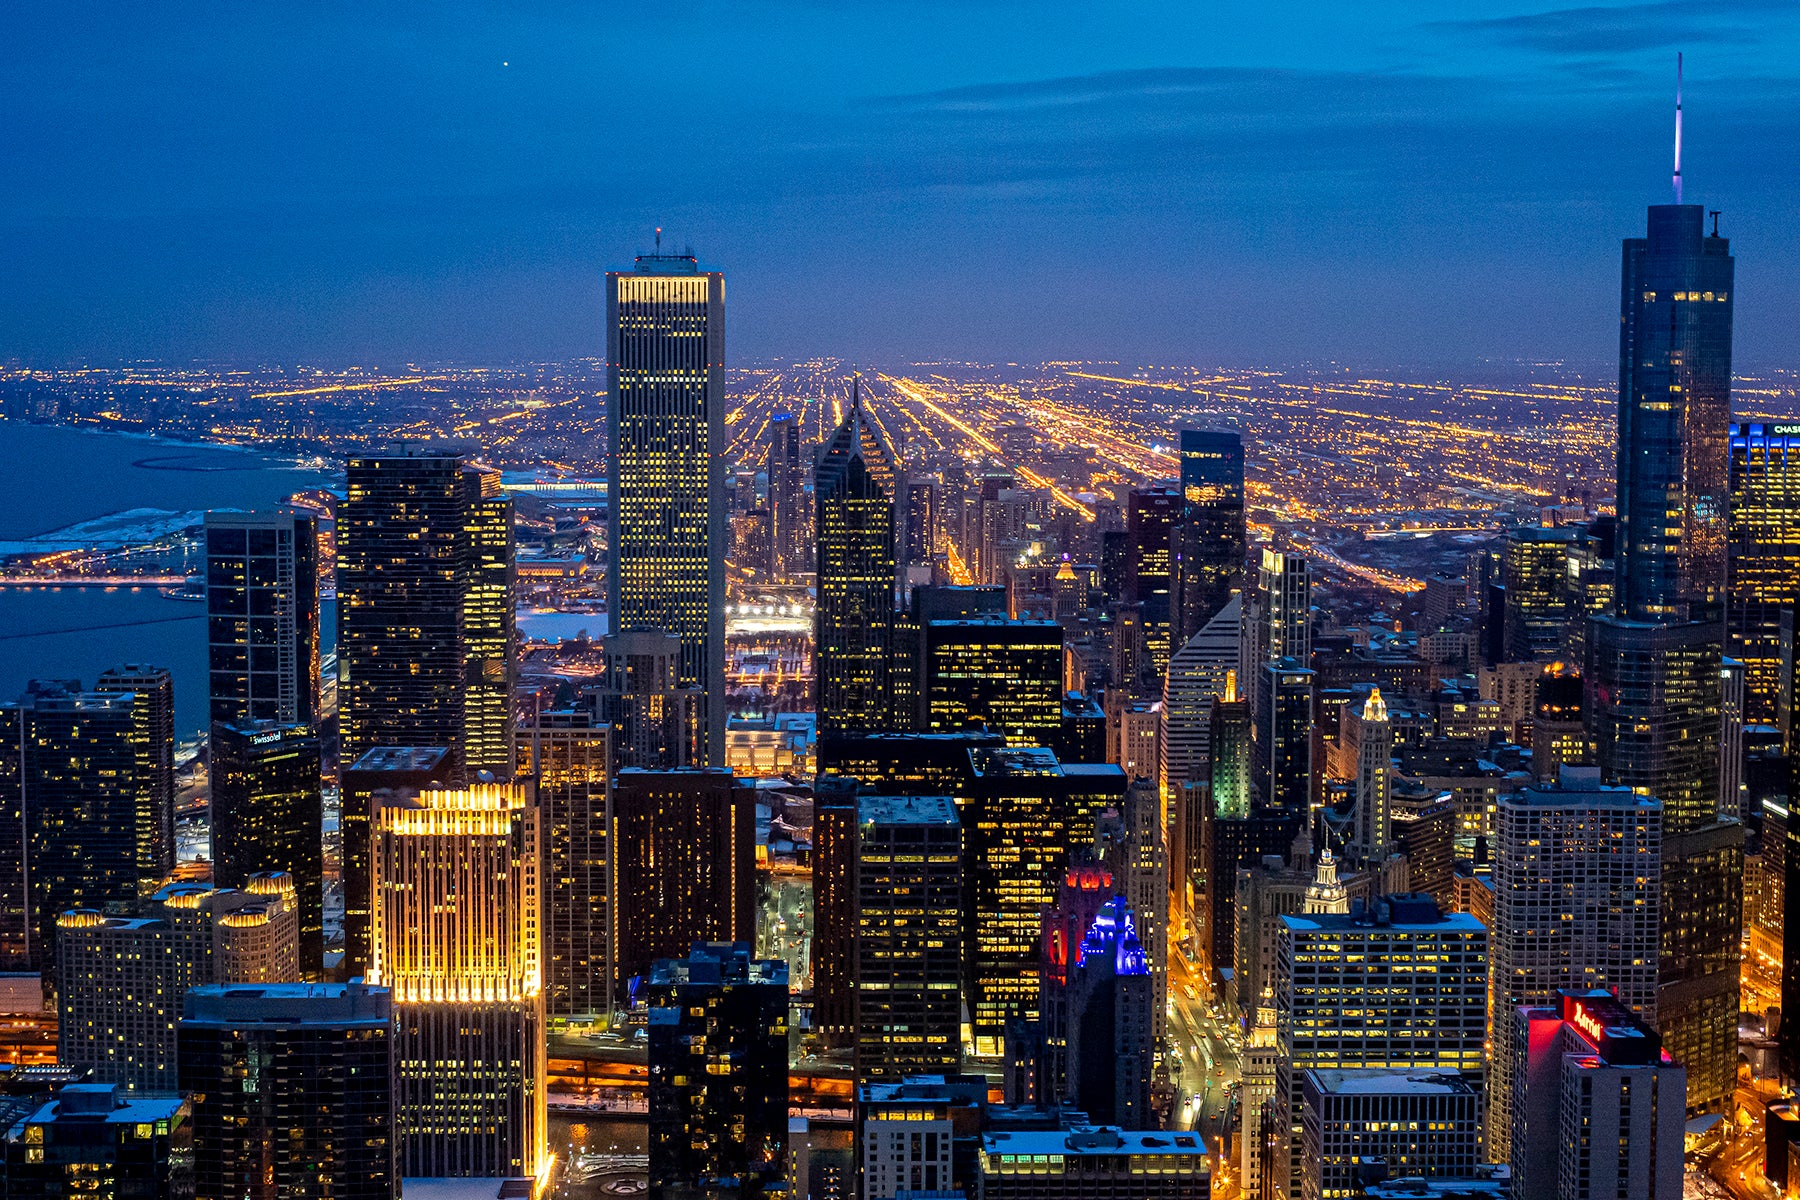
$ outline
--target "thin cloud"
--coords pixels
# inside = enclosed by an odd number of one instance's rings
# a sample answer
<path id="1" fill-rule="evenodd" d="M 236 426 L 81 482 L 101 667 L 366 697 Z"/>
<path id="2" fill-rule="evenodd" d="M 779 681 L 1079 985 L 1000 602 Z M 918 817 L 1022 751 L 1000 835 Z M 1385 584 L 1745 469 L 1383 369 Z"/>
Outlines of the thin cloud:
<path id="1" fill-rule="evenodd" d="M 1766 34 L 1766 22 L 1771 15 L 1792 15 L 1793 5 L 1775 0 L 1718 0 L 1700 5 L 1689 0 L 1656 0 L 1652 3 L 1568 8 L 1507 17 L 1428 22 L 1425 29 L 1476 36 L 1525 49 L 1566 56 L 1608 55 L 1710 43 L 1751 43 Z"/>

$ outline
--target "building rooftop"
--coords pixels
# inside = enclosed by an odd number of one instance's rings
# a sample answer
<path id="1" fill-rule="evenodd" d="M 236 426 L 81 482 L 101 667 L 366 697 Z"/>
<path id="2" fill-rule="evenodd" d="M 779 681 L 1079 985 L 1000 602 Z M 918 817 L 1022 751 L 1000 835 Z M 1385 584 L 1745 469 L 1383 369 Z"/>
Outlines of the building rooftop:
<path id="1" fill-rule="evenodd" d="M 662 959 L 655 962 L 651 970 L 650 980 L 653 985 L 674 986 L 685 984 L 749 984 L 788 987 L 789 967 L 785 961 L 755 959 L 746 943 L 695 943 L 688 957 L 683 959 Z"/>
<path id="2" fill-rule="evenodd" d="M 442 747 L 375 747 L 365 752 L 349 769 L 356 771 L 427 771 L 435 768 L 449 755 L 449 749 Z"/>
<path id="3" fill-rule="evenodd" d="M 858 800 L 858 819 L 860 824 L 906 824 L 950 826 L 960 824 L 954 799 L 946 796 L 861 796 Z"/>
<path id="4" fill-rule="evenodd" d="M 1343 930 L 1357 928 L 1429 929 L 1435 932 L 1486 932 L 1486 927 L 1475 917 L 1466 913 L 1443 913 L 1430 895 L 1421 893 L 1400 893 L 1377 898 L 1372 906 L 1357 898 L 1349 913 L 1325 913 L 1283 916 L 1281 920 L 1287 927 L 1297 930 Z"/>
<path id="5" fill-rule="evenodd" d="M 1398 1072 L 1375 1069 L 1312 1069 L 1305 1073 L 1320 1092 L 1336 1095 L 1411 1094 L 1474 1094 L 1475 1090 L 1464 1076 L 1453 1073 L 1425 1071 L 1406 1071 Z"/>
<path id="6" fill-rule="evenodd" d="M 1208 1152 L 1205 1142 L 1198 1134 L 1184 1131 L 1127 1131 L 1111 1126 L 1077 1126 L 1064 1130 L 990 1132 L 983 1137 L 983 1150 L 990 1154 L 1083 1156 L 1152 1155 L 1183 1156 L 1204 1158 Z"/>
<path id="7" fill-rule="evenodd" d="M 344 1027 L 349 1026 L 386 1027 L 391 1022 L 392 991 L 354 981 L 347 984 L 323 983 L 281 983 L 213 985 L 191 989 L 186 995 L 183 1024 L 192 1024 Z"/>
<path id="8" fill-rule="evenodd" d="M 127 1096 L 125 1089 L 115 1084 L 75 1083 L 63 1086 L 57 1096 L 26 1118 L 26 1124 L 42 1124 L 54 1121 L 104 1121 L 110 1124 L 149 1123 L 174 1118 L 187 1102 L 181 1096 L 159 1097 Z"/>
<path id="9" fill-rule="evenodd" d="M 988 1098 L 990 1085 L 986 1075 L 958 1075 L 926 1074 L 911 1076 L 899 1081 L 882 1081 L 859 1084 L 857 1091 L 858 1101 L 868 1104 L 903 1103 L 917 1101 L 941 1101 L 984 1104 Z"/>

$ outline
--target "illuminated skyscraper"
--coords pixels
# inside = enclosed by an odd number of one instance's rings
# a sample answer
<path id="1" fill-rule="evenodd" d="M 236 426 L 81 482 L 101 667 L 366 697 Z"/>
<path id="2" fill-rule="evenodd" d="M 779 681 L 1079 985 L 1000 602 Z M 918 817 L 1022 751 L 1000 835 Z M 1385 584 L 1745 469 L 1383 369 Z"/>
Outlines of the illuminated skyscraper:
<path id="1" fill-rule="evenodd" d="M 655 960 L 682 956 L 696 942 L 751 942 L 755 931 L 755 807 L 753 790 L 723 768 L 691 768 L 671 771 L 621 770 L 615 779 L 612 836 L 614 883 L 614 955 L 621 999 L 633 978 L 646 976 Z"/>
<path id="2" fill-rule="evenodd" d="M 1094 1122 L 1132 1128 L 1155 1127 L 1150 1108 L 1150 1088 L 1156 1041 L 1154 1016 L 1159 1005 L 1151 976 L 1149 956 L 1138 935 L 1132 910 L 1123 897 L 1115 897 L 1103 907 L 1080 941 L 1070 974 L 1068 1008 L 1067 1099 Z"/>
<path id="3" fill-rule="evenodd" d="M 961 1068 L 962 832 L 954 800 L 948 797 L 862 797 L 856 831 L 855 1066 L 857 1081 L 897 1081 L 914 1074 L 955 1074 Z"/>
<path id="4" fill-rule="evenodd" d="M 371 965 L 371 817 L 377 792 L 414 793 L 427 788 L 449 786 L 454 764 L 448 748 L 376 747 L 340 770 L 340 829 L 342 864 L 344 954 L 341 971 L 346 979 L 366 975 Z"/>
<path id="5" fill-rule="evenodd" d="M 1548 528 L 1529 526 L 1507 530 L 1502 566 L 1505 592 L 1503 647 L 1505 661 L 1553 662 L 1562 656 L 1567 623 L 1577 611 L 1571 589 L 1570 555 L 1579 547 L 1580 530 L 1571 526 Z"/>
<path id="6" fill-rule="evenodd" d="M 861 404 L 858 380 L 848 416 L 822 450 L 815 473 L 817 548 L 817 603 L 815 611 L 816 697 L 819 729 L 833 732 L 884 727 L 889 716 L 888 661 L 896 579 L 895 498 L 898 482 L 894 460 L 877 426 Z"/>
<path id="7" fill-rule="evenodd" d="M 724 282 L 721 273 L 700 271 L 692 255 L 639 255 L 631 272 L 609 272 L 606 277 L 607 318 L 610 551 L 608 580 L 614 630 L 656 629 L 680 637 L 680 687 L 701 689 L 706 695 L 704 758 L 695 765 L 724 765 L 724 567 L 726 540 L 723 465 L 727 444 L 724 423 Z"/>
<path id="8" fill-rule="evenodd" d="M 1015 745 L 1043 745 L 1060 731 L 1063 708 L 1063 630 L 1053 622 L 989 618 L 931 621 L 925 627 L 925 706 L 930 733 L 958 733 L 981 723 Z"/>
<path id="9" fill-rule="evenodd" d="M 1314 673 L 1292 660 L 1281 660 L 1263 666 L 1254 725 L 1255 757 L 1254 776 L 1263 804 L 1292 812 L 1309 812 L 1313 795 L 1312 720 Z"/>
<path id="10" fill-rule="evenodd" d="M 1183 514 L 1183 496 L 1173 487 L 1159 486 L 1132 491 L 1128 500 L 1127 513 L 1128 551 L 1124 603 L 1137 609 L 1143 624 L 1144 653 L 1136 679 L 1114 681 L 1136 695 L 1157 695 L 1172 652 L 1180 643 L 1174 641 L 1174 555 L 1171 536 Z"/>
<path id="11" fill-rule="evenodd" d="M 389 449 L 351 456 L 348 464 L 347 497 L 339 511 L 338 591 L 342 759 L 351 763 L 375 746 L 449 746 L 459 771 L 510 773 L 513 763 L 512 687 L 515 670 L 511 503 L 500 489 L 499 471 L 475 464 L 456 444 L 401 443 Z"/>
<path id="12" fill-rule="evenodd" d="M 1662 805 L 1627 789 L 1599 786 L 1597 770 L 1573 768 L 1554 786 L 1536 785 L 1500 798 L 1493 869 L 1494 912 L 1490 940 L 1489 1022 L 1498 1046 L 1516 1008 L 1551 1003 L 1560 988 L 1607 989 L 1648 1024 L 1655 1025 L 1660 937 Z M 1497 1162 L 1509 1159 L 1513 1129 L 1511 1056 L 1497 1053 L 1491 1065 L 1488 1116 L 1489 1149 Z"/>
<path id="13" fill-rule="evenodd" d="M 320 721 L 320 648 L 318 535 L 315 516 L 302 510 L 282 509 L 271 512 L 209 511 L 205 523 L 210 721 L 265 720 L 289 725 Z"/>
<path id="14" fill-rule="evenodd" d="M 1359 901 L 1346 913 L 1315 912 L 1282 917 L 1274 990 L 1277 1014 L 1277 1132 L 1286 1142 L 1276 1164 L 1276 1195 L 1301 1196 L 1302 1121 L 1305 1072 L 1320 1067 L 1431 1070 L 1479 1077 L 1485 1065 L 1488 932 L 1468 914 L 1443 914 L 1429 897 L 1401 895 L 1377 899 L 1372 906 Z"/>
<path id="15" fill-rule="evenodd" d="M 806 485 L 811 463 L 803 450 L 798 417 L 790 413 L 778 413 L 769 422 L 767 437 L 768 450 L 766 463 L 775 575 L 787 579 L 808 571 L 812 564 L 812 512 L 806 496 Z"/>
<path id="16" fill-rule="evenodd" d="M 1728 629 L 1726 653 L 1746 665 L 1746 719 L 1754 724 L 1776 721 L 1780 666 L 1780 609 L 1800 603 L 1800 425 L 1732 424 L 1730 438 L 1727 617 Z"/>
<path id="17" fill-rule="evenodd" d="M 1235 700 L 1241 597 L 1232 597 L 1214 618 L 1172 656 L 1164 687 L 1159 744 L 1161 759 L 1159 774 L 1167 814 L 1172 894 L 1171 931 L 1193 928 L 1191 882 L 1200 871 L 1200 832 L 1206 810 L 1212 803 L 1210 785 L 1214 735 L 1212 726 L 1214 703 L 1229 692 Z M 1248 743 L 1244 745 L 1244 806 L 1248 806 Z"/>
<path id="18" fill-rule="evenodd" d="M 542 826 L 544 861 L 544 940 L 546 1013 L 552 1023 L 609 1021 L 611 1011 L 609 987 L 614 975 L 611 949 L 610 860 L 606 844 L 611 828 L 610 729 L 604 724 L 596 724 L 587 709 L 540 712 L 533 727 L 521 735 L 521 773 L 535 779 Z"/>
<path id="19" fill-rule="evenodd" d="M 1312 648 L 1311 615 L 1311 567 L 1305 558 L 1295 553 L 1265 549 L 1261 555 L 1256 588 L 1244 607 L 1245 648 L 1239 678 L 1256 678 L 1265 664 L 1290 658 L 1303 666 L 1310 665 Z"/>
<path id="20" fill-rule="evenodd" d="M 1696 1110 L 1720 1110 L 1735 1083 L 1743 832 L 1735 817 L 1719 817 L 1721 677 L 1725 611 L 1733 262 L 1726 239 L 1706 232 L 1702 206 L 1677 204 L 1650 207 L 1647 237 L 1624 242 L 1621 299 L 1617 578 L 1614 614 L 1593 617 L 1586 641 L 1586 711 L 1604 781 L 1659 798 L 1664 808 L 1661 988 L 1656 1017 L 1665 1046 L 1687 1067 L 1687 1103 Z"/>
<path id="21" fill-rule="evenodd" d="M 706 694 L 703 688 L 681 685 L 681 640 L 674 634 L 652 629 L 636 629 L 610 635 L 603 642 L 606 673 L 596 696 L 598 718 L 611 726 L 616 767 L 668 770 L 696 765 L 704 751 Z"/>
<path id="22" fill-rule="evenodd" d="M 58 921 L 58 1059 L 63 1065 L 91 1070 L 95 1079 L 140 1092 L 177 1091 L 177 1024 L 187 988 L 212 984 L 294 982 L 298 977 L 296 901 L 291 880 L 282 875 L 247 880 L 247 890 L 216 890 L 201 884 L 174 884 L 155 894 L 136 917 L 109 917 L 89 908 L 63 912 Z"/>
<path id="23" fill-rule="evenodd" d="M 13 833 L 6 843 L 4 889 L 5 945 L 16 969 L 51 970 L 55 966 L 54 937 L 58 915 L 74 907 L 119 914 L 132 913 L 149 880 L 143 869 L 144 848 L 156 845 L 163 819 L 150 799 L 157 791 L 143 710 L 134 693 L 83 692 L 76 681 L 33 681 L 19 702 L 0 706 L 0 816 Z"/>
<path id="24" fill-rule="evenodd" d="M 391 993 L 357 984 L 273 984 L 199 987 L 188 992 L 178 1032 L 180 1087 L 192 1098 L 197 1196 L 277 1200 L 285 1196 L 328 1196 L 345 1200 L 398 1200 L 400 1190 L 394 1121 L 394 1045 Z"/>
<path id="25" fill-rule="evenodd" d="M 133 737 L 139 759 L 139 796 L 136 832 L 141 894 L 146 894 L 160 886 L 175 862 L 174 807 L 175 796 L 173 678 L 168 668 L 128 664 L 101 672 L 93 690 L 101 694 L 133 694 L 135 729 Z"/>
<path id="26" fill-rule="evenodd" d="M 1241 436 L 1234 432 L 1186 429 L 1180 432 L 1182 517 L 1173 531 L 1174 575 L 1174 645 L 1182 646 L 1219 614 L 1234 594 L 1241 589 L 1246 562 L 1246 530 L 1244 508 L 1244 456 Z"/>
<path id="27" fill-rule="evenodd" d="M 936 561 L 942 500 L 942 484 L 936 476 L 914 476 L 906 480 L 904 490 L 903 531 L 900 543 L 901 565 L 905 568 L 931 568 Z"/>
<path id="28" fill-rule="evenodd" d="M 683 957 L 660 959 L 649 974 L 648 1056 L 649 1188 L 650 1200 L 684 1200 L 712 1195 L 754 1200 L 767 1194 L 785 1194 L 788 1145 L 788 968 L 786 962 L 753 960 L 748 944 L 697 944 Z"/>
<path id="29" fill-rule="evenodd" d="M 402 1176 L 408 1177 L 535 1177 L 546 1154 L 545 1033 L 541 936 L 542 886 L 539 812 L 530 788 L 522 784 L 477 784 L 464 789 L 378 794 L 372 817 L 373 906 L 371 983 L 392 989 L 396 1030 L 395 1101 Z"/>
<path id="30" fill-rule="evenodd" d="M 1392 778 L 1391 758 L 1393 741 L 1392 726 L 1379 688 L 1373 688 L 1366 702 L 1359 706 L 1353 700 L 1345 704 L 1340 726 L 1340 739 L 1346 747 L 1354 748 L 1356 766 L 1354 831 L 1350 846 L 1352 860 L 1365 867 L 1377 868 L 1386 861 L 1393 848 L 1389 816 L 1389 802 Z"/>
<path id="31" fill-rule="evenodd" d="M 292 878 L 299 898 L 299 945 L 302 977 L 320 979 L 324 956 L 321 766 L 319 739 L 310 726 L 248 721 L 230 723 L 214 721 L 211 738 L 211 833 L 214 883 L 222 887 L 242 888 L 253 875 L 283 871 Z"/>

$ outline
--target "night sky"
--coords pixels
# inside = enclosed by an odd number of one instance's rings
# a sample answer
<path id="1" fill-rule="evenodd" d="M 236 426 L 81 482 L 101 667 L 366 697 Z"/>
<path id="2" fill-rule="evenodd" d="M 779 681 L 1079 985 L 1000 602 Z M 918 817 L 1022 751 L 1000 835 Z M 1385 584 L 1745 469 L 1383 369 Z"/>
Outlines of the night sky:
<path id="1" fill-rule="evenodd" d="M 1800 366 L 1800 7 L 1787 0 L 1706 0 L 1585 7 L 1329 0 L 1203 2 L 836 0 L 747 3 L 293 4 L 27 0 L 0 11 L 0 353 L 44 365 L 139 358 L 382 364 L 560 358 L 604 353 L 599 273 L 649 248 L 654 225 L 728 274 L 731 356 L 836 354 L 866 361 L 1099 359 L 1251 365 L 1334 359 L 1373 366 L 1475 366 L 1480 359 L 1561 359 L 1602 369 L 1616 356 L 1619 238 L 1643 231 L 1643 205 L 1668 200 L 1675 52 L 1686 51 L 1686 198 L 1721 209 L 1738 258 L 1738 362 Z"/>

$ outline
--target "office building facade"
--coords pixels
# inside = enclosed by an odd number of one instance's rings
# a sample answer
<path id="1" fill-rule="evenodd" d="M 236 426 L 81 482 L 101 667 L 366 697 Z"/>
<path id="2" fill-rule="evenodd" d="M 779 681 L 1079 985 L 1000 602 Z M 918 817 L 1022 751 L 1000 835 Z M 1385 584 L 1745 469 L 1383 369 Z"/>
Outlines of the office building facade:
<path id="1" fill-rule="evenodd" d="M 1060 731 L 1063 708 L 1063 630 L 1053 622 L 984 617 L 930 621 L 924 627 L 926 730 L 933 733 L 959 733 L 981 725 L 1004 736 L 1014 746 L 1042 745 Z"/>
<path id="2" fill-rule="evenodd" d="M 816 708 L 820 730 L 878 729 L 887 726 L 890 709 L 888 671 L 896 583 L 895 502 L 898 480 L 894 457 L 870 415 L 863 408 L 858 390 L 846 419 L 823 448 L 815 471 L 817 594 L 814 622 Z"/>
<path id="3" fill-rule="evenodd" d="M 136 850 L 141 896 L 158 888 L 174 864 L 175 751 L 173 675 L 167 668 L 137 664 L 113 667 L 96 677 L 95 693 L 134 696 L 134 742 L 139 759 L 137 775 L 138 808 L 135 826 Z"/>
<path id="4" fill-rule="evenodd" d="M 239 722 L 214 721 L 211 734 L 211 832 L 214 882 L 221 887 L 242 888 L 253 875 L 284 871 L 292 880 L 299 897 L 300 957 L 302 975 L 309 980 L 321 978 L 324 954 L 324 880 L 322 776 L 319 738 L 311 726 L 247 720 Z"/>
<path id="5" fill-rule="evenodd" d="M 1244 454 L 1241 436 L 1235 432 L 1188 429 L 1180 431 L 1181 517 L 1172 534 L 1174 566 L 1174 645 L 1182 646 L 1215 619 L 1242 586 L 1246 560 L 1246 529 L 1244 509 Z"/>
<path id="6" fill-rule="evenodd" d="M 515 783 L 378 794 L 371 818 L 373 883 L 370 983 L 392 990 L 396 1031 L 394 1089 L 402 1177 L 535 1178 L 547 1155 L 542 928 L 541 825 L 535 797 L 529 785 Z"/>
<path id="7" fill-rule="evenodd" d="M 521 738 L 521 773 L 534 779 L 542 824 L 544 865 L 544 985 L 546 1013 L 552 1024 L 609 1023 L 611 1016 L 610 982 L 614 977 L 611 942 L 611 859 L 607 848 L 611 825 L 611 729 L 593 721 L 590 711 L 574 709 L 542 712 Z"/>
<path id="8" fill-rule="evenodd" d="M 1800 601 L 1800 424 L 1732 423 L 1729 433 L 1728 520 L 1726 609 L 1727 633 L 1725 653 L 1746 665 L 1746 718 L 1756 724 L 1776 721 L 1781 664 L 1780 611 Z"/>
<path id="9" fill-rule="evenodd" d="M 428 788 L 449 786 L 456 762 L 447 747 L 374 747 L 340 769 L 340 797 L 341 881 L 344 907 L 342 976 L 347 979 L 365 975 L 371 966 L 372 914 L 371 816 L 378 793 L 411 794 Z"/>
<path id="10" fill-rule="evenodd" d="M 1365 1185 L 1396 1178 L 1451 1179 L 1470 1176 L 1484 1160 L 1481 1139 L 1481 1089 L 1461 1074 L 1420 1071 L 1309 1069 L 1304 1074 L 1301 1196 L 1306 1200 L 1359 1196 Z"/>
<path id="11" fill-rule="evenodd" d="M 767 433 L 766 469 L 773 555 L 772 571 L 779 579 L 791 579 L 812 569 L 813 515 L 805 493 L 811 466 L 810 457 L 804 452 L 798 416 L 791 413 L 777 413 L 771 418 Z"/>
<path id="12" fill-rule="evenodd" d="M 700 766 L 724 766 L 724 571 L 726 536 L 723 467 L 727 445 L 724 417 L 724 282 L 721 273 L 701 271 L 692 255 L 639 255 L 632 271 L 606 275 L 609 467 L 609 592 L 614 630 L 660 630 L 680 638 L 679 686 L 704 693 Z"/>
<path id="13" fill-rule="evenodd" d="M 387 990 L 362 984 L 285 984 L 200 987 L 187 992 L 177 1036 L 180 1089 L 190 1097 L 196 1197 L 272 1200 L 295 1195 L 326 1195 L 353 1200 L 396 1200 L 400 1195 L 395 1129 L 392 995 Z"/>
<path id="14" fill-rule="evenodd" d="M 214 511 L 207 514 L 204 527 L 208 637 L 209 721 L 215 722 L 267 721 L 290 725 L 319 723 L 323 717 L 320 707 L 319 541 L 316 516 L 302 510 L 280 509 L 269 512 Z"/>

